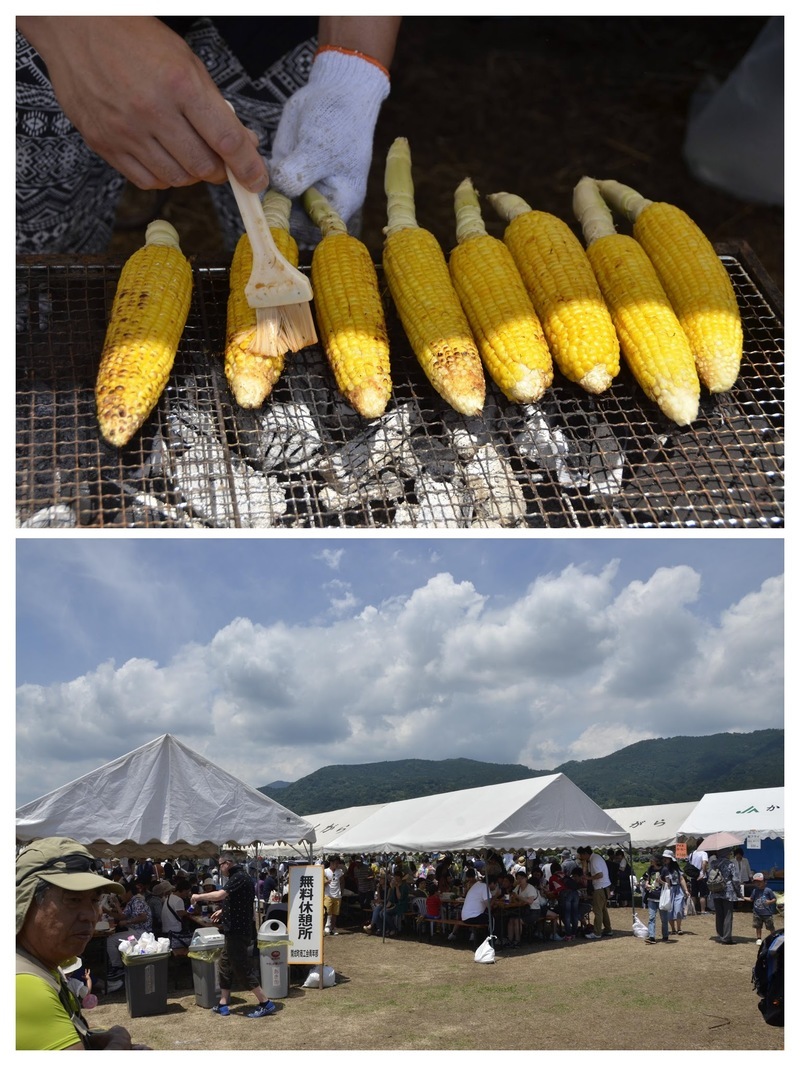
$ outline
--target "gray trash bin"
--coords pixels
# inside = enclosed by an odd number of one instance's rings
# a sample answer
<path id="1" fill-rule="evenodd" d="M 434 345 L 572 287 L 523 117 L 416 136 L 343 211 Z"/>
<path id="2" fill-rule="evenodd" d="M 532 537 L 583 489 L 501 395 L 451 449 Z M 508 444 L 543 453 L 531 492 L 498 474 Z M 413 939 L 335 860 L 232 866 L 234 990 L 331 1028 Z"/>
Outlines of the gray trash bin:
<path id="1" fill-rule="evenodd" d="M 288 997 L 289 991 L 289 975 L 288 952 L 289 940 L 285 924 L 277 919 L 268 919 L 259 928 L 257 941 L 260 958 L 261 978 L 261 986 L 266 995 L 271 999 Z"/>
<path id="2" fill-rule="evenodd" d="M 191 962 L 196 1004 L 209 1010 L 219 1002 L 219 978 L 218 959 L 225 942 L 224 934 L 215 928 L 198 928 L 194 934 L 189 946 L 189 955 Z"/>
<path id="3" fill-rule="evenodd" d="M 170 951 L 161 953 L 144 955 L 121 955 L 122 961 L 125 968 L 125 986 L 128 1011 L 130 1018 L 165 1013 L 167 1008 L 168 970 Z"/>

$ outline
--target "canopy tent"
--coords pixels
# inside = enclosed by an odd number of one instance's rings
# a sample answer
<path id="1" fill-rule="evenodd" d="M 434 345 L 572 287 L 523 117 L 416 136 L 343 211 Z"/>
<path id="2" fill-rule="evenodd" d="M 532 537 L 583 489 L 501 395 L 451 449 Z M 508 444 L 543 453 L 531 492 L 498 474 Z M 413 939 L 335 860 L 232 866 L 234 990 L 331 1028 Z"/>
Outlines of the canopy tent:
<path id="1" fill-rule="evenodd" d="M 679 826 L 678 833 L 685 837 L 695 837 L 706 836 L 714 832 L 724 831 L 745 836 L 756 835 L 762 840 L 767 838 L 774 839 L 784 837 L 785 812 L 784 807 L 784 787 L 778 787 L 705 794 Z"/>
<path id="2" fill-rule="evenodd" d="M 314 828 L 316 839 L 314 849 L 318 854 L 335 850 L 330 847 L 330 842 L 355 826 L 372 814 L 384 808 L 386 804 L 376 804 L 348 807 L 325 812 L 305 815 L 303 819 Z M 287 849 L 282 843 L 276 842 L 266 847 L 262 845 L 258 850 L 261 855 L 277 856 L 286 853 Z"/>
<path id="3" fill-rule="evenodd" d="M 311 824 L 201 756 L 169 734 L 164 735 L 17 809 L 17 844 L 48 836 L 68 836 L 81 842 L 97 857 L 144 855 L 157 859 L 180 855 L 215 856 L 224 845 L 244 846 L 256 841 L 314 842 L 315 834 Z"/>
<path id="4" fill-rule="evenodd" d="M 496 849 L 590 845 L 594 846 L 628 842 L 631 836 L 565 776 L 558 774 L 392 802 L 327 843 L 327 848 L 343 854 L 383 851 L 424 852 L 435 850 L 463 850 L 487 847 Z"/>
<path id="5" fill-rule="evenodd" d="M 713 834 L 722 832 L 731 833 L 743 841 L 743 850 L 753 870 L 764 872 L 769 879 L 783 879 L 785 822 L 784 787 L 778 786 L 771 788 L 743 790 L 705 794 L 679 828 L 679 835 L 685 838 L 708 838 Z"/>
<path id="6" fill-rule="evenodd" d="M 679 826 L 689 816 L 696 805 L 697 801 L 679 803 L 669 803 L 621 808 L 605 809 L 605 813 L 621 826 L 630 832 L 631 846 L 635 849 L 646 849 L 664 847 L 675 843 Z"/>

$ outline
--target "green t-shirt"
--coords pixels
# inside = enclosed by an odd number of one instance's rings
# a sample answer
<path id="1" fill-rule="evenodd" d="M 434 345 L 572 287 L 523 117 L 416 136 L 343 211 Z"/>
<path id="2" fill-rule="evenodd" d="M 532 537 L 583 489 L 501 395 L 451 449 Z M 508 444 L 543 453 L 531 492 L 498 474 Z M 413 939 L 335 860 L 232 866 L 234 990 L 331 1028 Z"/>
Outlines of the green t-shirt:
<path id="1" fill-rule="evenodd" d="M 55 989 L 42 978 L 25 973 L 16 975 L 16 1050 L 63 1050 L 82 1041 Z M 58 980 L 58 975 L 53 973 L 54 980 Z"/>

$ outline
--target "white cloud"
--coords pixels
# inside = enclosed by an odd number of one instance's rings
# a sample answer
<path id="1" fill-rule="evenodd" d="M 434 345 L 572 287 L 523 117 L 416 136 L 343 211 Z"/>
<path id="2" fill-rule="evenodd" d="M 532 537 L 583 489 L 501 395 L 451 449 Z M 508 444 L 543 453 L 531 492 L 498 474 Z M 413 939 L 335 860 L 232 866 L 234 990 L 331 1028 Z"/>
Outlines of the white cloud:
<path id="1" fill-rule="evenodd" d="M 594 571 L 574 566 L 541 577 L 498 603 L 474 585 L 441 571 L 407 595 L 358 606 L 344 582 L 329 591 L 341 610 L 314 624 L 258 623 L 242 616 L 221 627 L 207 644 L 187 644 L 167 663 L 135 658 L 118 665 L 110 661 L 65 684 L 21 686 L 18 690 L 18 790 L 21 803 L 168 731 L 252 785 L 302 776 L 321 766 L 410 758 L 466 757 L 548 770 L 568 759 L 596 757 L 648 737 L 782 726 L 783 581 L 774 577 L 711 620 L 699 610 L 700 575 L 687 566 L 663 567 L 618 589 L 614 563 Z"/>

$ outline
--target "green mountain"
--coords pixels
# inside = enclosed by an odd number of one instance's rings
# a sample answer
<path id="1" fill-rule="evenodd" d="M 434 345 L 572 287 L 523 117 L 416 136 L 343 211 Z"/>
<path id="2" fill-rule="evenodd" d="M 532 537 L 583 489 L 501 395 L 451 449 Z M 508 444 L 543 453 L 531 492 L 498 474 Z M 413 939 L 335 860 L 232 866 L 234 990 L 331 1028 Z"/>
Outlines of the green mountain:
<path id="1" fill-rule="evenodd" d="M 291 784 L 277 781 L 257 789 L 301 816 L 346 807 L 381 803 L 562 772 L 602 808 L 630 807 L 635 805 L 698 800 L 704 793 L 780 785 L 784 783 L 784 730 L 769 729 L 746 733 L 723 733 L 699 737 L 676 737 L 641 741 L 602 758 L 564 763 L 550 770 L 536 770 L 517 764 L 496 764 L 467 759 L 423 760 L 416 759 L 324 767 Z"/>

